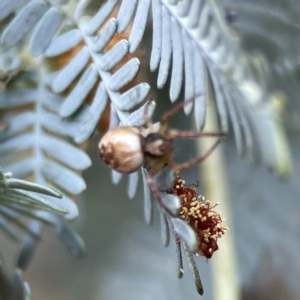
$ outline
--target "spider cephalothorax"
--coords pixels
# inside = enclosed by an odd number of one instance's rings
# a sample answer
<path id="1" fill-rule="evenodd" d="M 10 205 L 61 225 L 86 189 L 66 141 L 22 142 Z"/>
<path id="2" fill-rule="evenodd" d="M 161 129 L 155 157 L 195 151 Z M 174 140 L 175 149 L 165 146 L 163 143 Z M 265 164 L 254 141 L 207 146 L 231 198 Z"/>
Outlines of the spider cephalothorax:
<path id="1" fill-rule="evenodd" d="M 188 131 L 181 131 L 173 129 L 168 129 L 167 124 L 168 119 L 180 111 L 184 105 L 191 101 L 187 101 L 178 105 L 171 110 L 162 115 L 159 126 L 155 126 L 149 118 L 147 112 L 148 106 L 146 105 L 144 114 L 145 122 L 148 128 L 140 127 L 122 126 L 116 127 L 110 130 L 104 135 L 99 144 L 99 154 L 103 161 L 111 168 L 121 173 L 128 174 L 135 172 L 143 166 L 147 172 L 147 181 L 159 204 L 163 207 L 159 194 L 151 177 L 159 172 L 167 165 L 174 171 L 180 171 L 190 167 L 199 163 L 208 157 L 211 152 L 217 147 L 221 140 L 220 139 L 203 155 L 192 159 L 186 162 L 179 164 L 175 164 L 173 160 L 175 152 L 173 141 L 176 138 L 194 138 L 206 136 L 209 137 L 225 137 L 224 133 L 207 133 Z"/>

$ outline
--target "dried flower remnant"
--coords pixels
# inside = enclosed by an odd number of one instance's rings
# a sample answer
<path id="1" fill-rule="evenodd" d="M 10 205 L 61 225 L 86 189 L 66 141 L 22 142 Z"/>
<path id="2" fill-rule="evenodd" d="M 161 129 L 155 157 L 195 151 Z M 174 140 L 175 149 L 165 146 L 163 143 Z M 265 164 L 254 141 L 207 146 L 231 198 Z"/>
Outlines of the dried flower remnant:
<path id="1" fill-rule="evenodd" d="M 206 200 L 204 196 L 197 194 L 196 189 L 189 187 L 192 185 L 186 185 L 184 180 L 180 178 L 179 172 L 177 175 L 173 188 L 167 191 L 167 193 L 176 195 L 180 198 L 182 207 L 180 212 L 179 217 L 184 220 L 194 229 L 197 234 L 199 242 L 198 253 L 195 254 L 204 256 L 207 258 L 211 258 L 214 252 L 218 250 L 217 239 L 223 236 L 228 229 L 228 228 L 223 225 L 223 221 L 219 213 L 212 210 L 217 204 L 213 206 L 210 201 Z"/>

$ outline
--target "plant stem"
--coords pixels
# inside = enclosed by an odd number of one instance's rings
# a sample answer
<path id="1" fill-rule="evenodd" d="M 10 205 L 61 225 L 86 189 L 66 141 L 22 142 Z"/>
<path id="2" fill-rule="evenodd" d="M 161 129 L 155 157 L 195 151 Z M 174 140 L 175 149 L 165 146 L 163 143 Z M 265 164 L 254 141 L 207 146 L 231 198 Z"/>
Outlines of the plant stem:
<path id="1" fill-rule="evenodd" d="M 237 300 L 241 299 L 237 273 L 237 257 L 234 245 L 234 235 L 230 208 L 230 204 L 227 186 L 227 179 L 226 168 L 224 160 L 223 145 L 220 145 L 204 162 L 199 165 L 199 172 L 203 173 L 204 194 L 206 199 L 210 200 L 214 203 L 218 202 L 221 204 L 215 209 L 221 213 L 222 218 L 226 219 L 225 223 L 230 229 L 222 238 L 218 240 L 219 249 L 213 256 L 211 260 L 212 266 L 212 275 L 214 299 L 217 300 Z M 213 95 L 210 87 L 208 87 L 207 100 L 207 109 L 205 129 L 206 132 L 219 132 L 218 124 L 213 99 Z M 210 138 L 201 138 L 197 140 L 197 148 L 198 152 L 203 153 L 216 141 Z"/>

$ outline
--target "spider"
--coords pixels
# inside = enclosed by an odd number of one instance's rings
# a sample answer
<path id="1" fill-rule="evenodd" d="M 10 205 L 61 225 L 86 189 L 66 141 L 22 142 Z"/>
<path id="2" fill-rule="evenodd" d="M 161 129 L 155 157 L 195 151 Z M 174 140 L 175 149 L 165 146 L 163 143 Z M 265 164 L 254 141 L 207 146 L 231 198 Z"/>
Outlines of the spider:
<path id="1" fill-rule="evenodd" d="M 148 115 L 148 109 L 150 102 L 146 103 L 144 114 L 145 125 L 149 128 L 128 126 L 120 126 L 110 129 L 102 138 L 99 143 L 99 154 L 103 161 L 111 168 L 118 172 L 125 174 L 133 173 L 142 167 L 147 171 L 147 182 L 159 205 L 170 214 L 168 210 L 163 204 L 158 190 L 153 180 L 153 176 L 159 173 L 167 164 L 173 171 L 178 172 L 191 167 L 205 160 L 221 142 L 219 138 L 208 151 L 202 155 L 191 159 L 183 163 L 177 164 L 172 160 L 176 152 L 173 142 L 174 139 L 179 138 L 218 137 L 225 137 L 225 133 L 208 133 L 188 131 L 181 131 L 174 129 L 169 129 L 167 124 L 168 120 L 179 112 L 185 105 L 194 100 L 194 98 L 179 104 L 169 111 L 163 114 L 160 120 L 160 125 L 157 129 L 156 123 L 155 126 Z"/>

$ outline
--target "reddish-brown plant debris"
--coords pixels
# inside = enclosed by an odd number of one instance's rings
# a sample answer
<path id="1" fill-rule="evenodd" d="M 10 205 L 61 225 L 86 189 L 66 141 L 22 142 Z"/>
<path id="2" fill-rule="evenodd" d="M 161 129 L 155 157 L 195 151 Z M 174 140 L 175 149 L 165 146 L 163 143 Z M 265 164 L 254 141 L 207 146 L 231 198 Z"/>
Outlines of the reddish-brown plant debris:
<path id="1" fill-rule="evenodd" d="M 194 188 L 190 188 L 191 185 L 186 185 L 184 180 L 180 178 L 179 172 L 178 173 L 173 187 L 167 193 L 176 195 L 180 198 L 182 206 L 179 217 L 187 222 L 197 234 L 199 242 L 198 252 L 197 254 L 204 256 L 207 258 L 211 258 L 214 252 L 218 250 L 217 239 L 224 235 L 228 228 L 223 225 L 220 213 L 212 210 L 217 205 L 211 206 L 211 201 L 205 200 L 204 196 L 198 194 Z"/>

